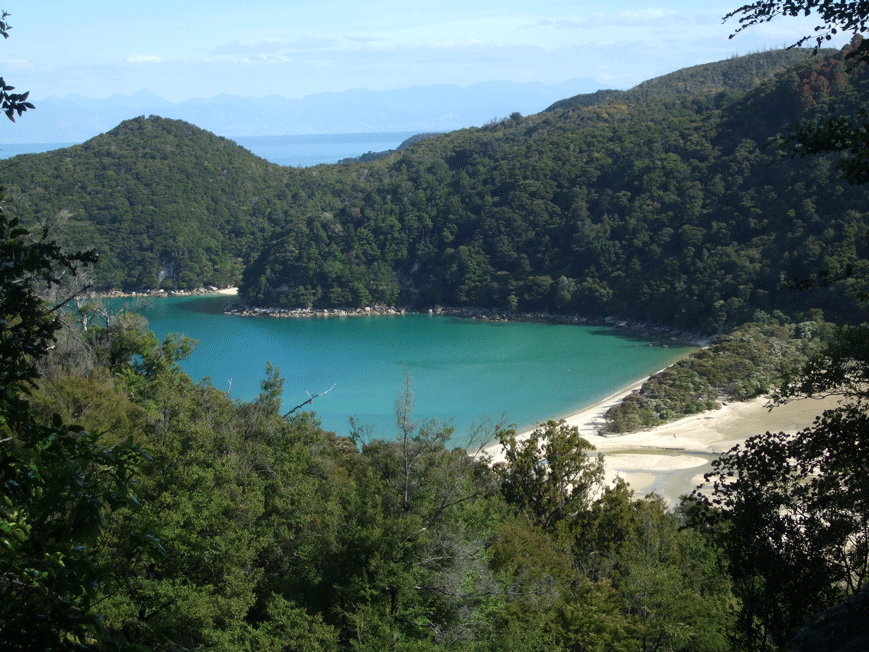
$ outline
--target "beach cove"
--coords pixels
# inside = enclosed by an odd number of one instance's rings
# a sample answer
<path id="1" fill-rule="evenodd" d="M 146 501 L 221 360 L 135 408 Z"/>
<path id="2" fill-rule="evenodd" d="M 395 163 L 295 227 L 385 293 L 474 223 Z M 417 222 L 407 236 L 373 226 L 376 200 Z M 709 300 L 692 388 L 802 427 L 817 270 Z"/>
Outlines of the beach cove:
<path id="1" fill-rule="evenodd" d="M 591 387 L 598 394 L 584 401 L 578 394 L 572 408 L 562 386 L 555 402 L 545 388 L 545 378 L 520 378 L 522 372 L 501 374 L 506 381 L 516 376 L 518 385 L 532 387 L 526 392 L 513 392 L 500 410 L 478 411 L 473 418 L 456 419 L 454 411 L 432 409 L 431 392 L 435 392 L 442 408 L 453 400 L 442 382 L 433 386 L 426 377 L 425 366 L 446 366 L 435 346 L 424 363 L 406 356 L 404 363 L 396 359 L 384 366 L 393 382 L 371 382 L 369 397 L 378 391 L 387 395 L 385 413 L 361 410 L 353 414 L 345 406 L 335 418 L 330 409 L 336 397 L 322 396 L 309 407 L 320 415 L 327 414 L 324 426 L 344 435 L 339 422 L 352 416 L 373 428 L 374 436 L 388 438 L 391 427 L 391 408 L 405 370 L 414 377 L 414 391 L 423 408 L 416 417 L 452 422 L 460 431 L 474 422 L 507 420 L 505 424 L 516 423 L 520 438 L 533 430 L 534 425 L 550 419 L 564 419 L 605 455 L 606 478 L 609 484 L 619 476 L 626 480 L 638 496 L 656 491 L 671 505 L 701 483 L 714 458 L 749 437 L 770 430 L 792 433 L 809 426 L 820 412 L 836 404 L 835 399 L 796 401 L 768 410 L 768 398 L 763 397 L 742 403 L 729 403 L 714 410 L 698 414 L 642 431 L 618 435 L 599 435 L 606 410 L 640 388 L 650 373 L 658 370 L 647 366 L 643 375 L 638 374 L 606 389 Z M 185 320 L 169 319 L 169 324 L 163 323 L 168 311 L 158 309 L 178 302 L 184 317 L 190 315 L 190 306 L 184 307 L 184 302 L 203 302 L 192 312 L 205 312 L 219 320 L 227 301 L 231 301 L 237 292 L 233 287 L 217 291 L 179 293 L 156 302 L 145 310 L 161 338 L 168 332 L 183 332 L 204 344 L 206 359 L 186 370 L 196 379 L 206 375 L 219 387 L 213 364 L 219 356 L 211 351 L 213 328 L 195 332 L 178 328 Z M 604 325 L 635 355 L 638 349 L 648 349 L 652 342 L 672 341 L 675 335 L 666 330 L 641 332 L 642 326 L 611 320 L 605 325 L 602 320 L 597 326 L 597 337 L 605 337 L 600 326 Z M 348 320 L 336 315 L 323 319 L 317 314 L 298 314 L 309 318 L 289 322 L 312 323 L 334 322 L 373 324 L 399 320 L 414 316 L 386 310 L 366 313 L 361 311 Z M 469 309 L 441 311 L 435 318 L 474 321 L 496 327 L 505 320 L 502 314 Z M 254 397 L 264 366 L 260 370 L 247 355 L 239 367 L 254 372 L 255 382 L 240 381 L 238 374 L 229 377 L 238 397 L 247 400 Z M 251 339 L 243 333 L 234 333 L 226 341 L 224 353 L 256 348 L 259 335 Z M 674 342 L 674 348 L 669 350 L 655 346 L 665 367 L 694 349 L 677 347 Z M 530 416 L 516 418 L 515 409 L 528 395 L 543 397 L 543 407 L 527 409 L 522 413 Z M 304 393 L 286 386 L 285 405 L 291 407 L 308 398 Z M 281 323 L 286 320 L 264 318 L 238 319 L 230 315 L 222 315 L 229 323 L 244 322 L 256 324 Z M 583 328 L 575 316 L 562 321 L 562 328 Z M 484 450 L 497 462 L 500 455 L 499 446 L 490 444 Z M 475 391 L 449 382 L 457 397 Z M 530 327 L 546 316 L 529 314 L 522 317 Z M 370 402 L 358 390 L 353 390 L 357 406 Z M 269 360 L 282 367 L 282 375 L 287 376 L 287 367 L 273 354 Z M 500 404 L 489 396 L 478 401 L 480 406 Z M 325 388 L 310 383 L 302 389 L 315 393 Z M 394 348 L 410 352 L 407 337 Z M 350 358 L 354 349 L 352 345 L 343 349 Z M 280 327 L 266 327 L 267 331 L 277 330 L 280 342 Z M 446 340 L 441 346 L 448 350 L 452 344 Z M 555 365 L 558 354 L 548 357 Z M 366 334 L 368 328 L 353 328 Z M 253 326 L 252 332 L 257 333 L 261 327 Z M 277 345 L 273 353 L 284 347 Z"/>
<path id="2" fill-rule="evenodd" d="M 605 422 L 604 415 L 608 409 L 642 386 L 643 379 L 564 419 L 568 425 L 577 427 L 582 436 L 604 455 L 606 484 L 610 485 L 618 478 L 624 479 L 637 496 L 644 496 L 653 492 L 663 497 L 667 504 L 674 508 L 682 495 L 689 494 L 705 481 L 703 475 L 712 470 L 711 460 L 752 436 L 770 431 L 793 434 L 811 425 L 817 415 L 838 405 L 839 398 L 834 396 L 818 399 L 801 399 L 772 407 L 768 395 L 743 402 L 728 402 L 714 410 L 706 411 L 648 429 L 618 435 L 602 435 L 599 431 Z M 504 459 L 497 444 L 482 449 L 496 463 Z M 526 438 L 533 430 L 528 430 L 517 435 L 517 439 Z"/>

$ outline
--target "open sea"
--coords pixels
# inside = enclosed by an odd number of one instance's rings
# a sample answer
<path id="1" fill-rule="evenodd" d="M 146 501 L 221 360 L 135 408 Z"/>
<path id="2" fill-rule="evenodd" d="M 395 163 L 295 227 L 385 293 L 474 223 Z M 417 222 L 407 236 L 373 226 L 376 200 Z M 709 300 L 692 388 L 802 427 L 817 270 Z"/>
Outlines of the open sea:
<path id="1" fill-rule="evenodd" d="M 324 427 L 341 435 L 349 434 L 349 417 L 372 428 L 374 436 L 388 439 L 395 434 L 394 401 L 404 385 L 405 373 L 411 376 L 416 418 L 450 422 L 456 429 L 452 442 L 464 446 L 473 423 L 504 420 L 522 431 L 548 419 L 567 416 L 664 367 L 687 353 L 690 348 L 663 348 L 605 327 L 526 323 L 496 323 L 421 314 L 394 316 L 295 318 L 246 317 L 223 315 L 224 296 L 153 299 L 141 310 L 160 339 L 172 331 L 198 340 L 198 347 L 181 366 L 196 380 L 208 377 L 215 387 L 228 391 L 233 398 L 250 400 L 258 394 L 268 361 L 279 368 L 284 384 L 283 409 L 288 410 L 308 400 L 306 391 L 315 394 L 334 388 L 305 408 L 315 410 Z"/>
<path id="2" fill-rule="evenodd" d="M 403 141 L 417 133 L 412 132 L 392 132 L 302 135 L 239 137 L 230 139 L 254 154 L 271 162 L 286 166 L 297 166 L 306 167 L 322 164 L 336 163 L 342 159 L 356 157 L 369 152 L 380 152 L 397 148 Z M 68 143 L 0 144 L 0 159 L 6 159 L 21 154 L 46 152 L 78 144 L 69 141 Z"/>

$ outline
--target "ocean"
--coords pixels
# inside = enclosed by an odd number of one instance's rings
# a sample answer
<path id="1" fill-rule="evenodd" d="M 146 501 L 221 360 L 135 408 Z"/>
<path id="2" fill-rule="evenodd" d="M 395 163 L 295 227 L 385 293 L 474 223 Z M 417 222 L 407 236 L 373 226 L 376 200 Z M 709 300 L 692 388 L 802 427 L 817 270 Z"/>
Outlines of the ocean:
<path id="1" fill-rule="evenodd" d="M 336 163 L 342 159 L 360 156 L 369 152 L 379 152 L 397 148 L 402 142 L 418 132 L 378 132 L 372 133 L 327 134 L 242 137 L 230 138 L 236 143 L 258 156 L 279 165 L 307 167 L 322 164 Z M 68 143 L 0 144 L 0 159 L 6 159 L 21 154 L 46 152 L 78 144 L 69 141 Z"/>

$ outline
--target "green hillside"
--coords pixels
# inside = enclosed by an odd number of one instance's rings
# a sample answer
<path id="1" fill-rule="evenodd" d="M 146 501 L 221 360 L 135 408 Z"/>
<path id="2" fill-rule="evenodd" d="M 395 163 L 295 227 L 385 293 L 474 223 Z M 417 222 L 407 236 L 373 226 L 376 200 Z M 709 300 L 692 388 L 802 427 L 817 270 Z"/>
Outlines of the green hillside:
<path id="1" fill-rule="evenodd" d="M 754 53 L 742 56 L 734 56 L 727 60 L 685 68 L 644 82 L 626 91 L 605 90 L 590 94 L 583 94 L 554 103 L 547 111 L 600 104 L 616 99 L 627 100 L 637 100 L 650 97 L 665 98 L 708 95 L 723 92 L 726 96 L 751 90 L 767 79 L 812 57 L 826 58 L 836 53 L 835 49 L 802 49 L 794 48 Z"/>
<path id="2" fill-rule="evenodd" d="M 231 143 L 182 122 L 141 117 L 76 148 L 15 159 L 4 172 L 16 203 L 0 202 L 0 644 L 4 650 L 475 652 L 771 652 L 866 649 L 869 605 L 869 485 L 865 471 L 869 446 L 869 327 L 853 298 L 865 295 L 867 190 L 839 181 L 834 157 L 776 161 L 778 150 L 764 146 L 798 119 L 810 122 L 867 106 L 869 70 L 846 73 L 838 55 L 800 63 L 738 97 L 731 92 L 580 104 L 424 140 L 379 160 L 298 170 L 269 164 Z M 501 424 L 484 423 L 466 434 L 470 450 L 450 449 L 451 425 L 414 419 L 410 377 L 396 398 L 395 431 L 384 441 L 353 420 L 348 439 L 323 430 L 314 414 L 282 406 L 284 379 L 267 363 L 260 394 L 249 403 L 185 374 L 179 364 L 193 343 L 172 334 L 160 342 L 138 313 L 65 312 L 45 299 L 94 256 L 60 250 L 51 237 L 100 252 L 99 284 L 131 290 L 241 281 L 247 300 L 274 305 L 351 305 L 379 301 L 424 305 L 431 302 L 633 316 L 713 331 L 754 318 L 655 379 L 610 414 L 613 430 L 652 424 L 711 406 L 722 390 L 739 399 L 779 387 L 775 400 L 835 395 L 844 399 L 801 432 L 756 435 L 712 460 L 705 492 L 684 496 L 673 510 L 655 493 L 638 498 L 622 478 L 606 482 L 603 460 L 575 427 L 551 420 L 523 439 Z M 802 293 L 784 287 L 790 276 L 809 276 L 822 267 L 837 281 Z M 819 312 L 861 321 L 859 326 L 826 323 Z M 28 233 L 16 216 L 33 226 L 47 217 L 48 229 Z M 292 370 L 297 394 L 305 370 Z"/>
<path id="3" fill-rule="evenodd" d="M 273 229 L 282 227 L 310 208 L 317 191 L 317 173 L 279 166 L 259 158 L 229 140 L 180 121 L 151 116 L 125 121 L 113 130 L 76 146 L 52 152 L 15 157 L 6 175 L 6 187 L 13 200 L 11 211 L 27 222 L 36 222 L 64 211 L 69 216 L 60 222 L 60 241 L 70 248 L 95 247 L 100 256 L 98 275 L 100 287 L 130 290 L 236 284 L 245 263 L 255 256 Z M 327 202 L 341 202 L 342 192 L 354 183 L 348 180 L 342 187 L 330 187 Z"/>
<path id="4" fill-rule="evenodd" d="M 761 53 L 690 69 L 641 84 L 642 93 L 606 94 L 606 103 L 573 106 L 429 138 L 376 161 L 301 169 L 274 166 L 227 141 L 183 123 L 151 117 L 133 120 L 76 148 L 18 158 L 7 175 L 15 212 L 27 222 L 68 209 L 67 243 L 76 246 L 91 244 L 100 251 L 99 284 L 128 290 L 241 282 L 243 297 L 252 304 L 278 306 L 352 307 L 378 302 L 415 306 L 445 304 L 630 317 L 715 332 L 751 318 L 756 309 L 800 314 L 819 307 L 830 317 L 856 319 L 851 287 L 800 294 L 784 288 L 782 281 L 827 267 L 832 274 L 865 258 L 863 232 L 869 201 L 866 191 L 839 180 L 831 158 L 770 163 L 777 150 L 765 146 L 794 122 L 851 110 L 867 102 L 867 72 L 845 76 L 841 54 L 825 59 L 789 51 Z M 773 77 L 768 75 L 796 58 L 802 62 Z M 738 97 L 739 88 L 755 85 L 754 89 Z"/>
<path id="5" fill-rule="evenodd" d="M 348 172 L 377 173 L 383 180 L 334 215 L 309 215 L 305 224 L 292 224 L 245 271 L 242 290 L 252 302 L 273 305 L 341 305 L 380 301 L 423 305 L 437 303 L 627 316 L 713 331 L 751 317 L 756 309 L 798 312 L 814 307 L 853 319 L 859 313 L 838 293 L 797 294 L 783 287 L 782 280 L 827 267 L 833 272 L 862 259 L 867 192 L 838 180 L 832 159 L 816 159 L 809 165 L 789 160 L 769 165 L 776 152 L 764 145 L 796 120 L 852 108 L 867 97 L 866 74 L 842 79 L 842 60 L 811 60 L 766 82 L 737 101 L 718 109 L 714 95 L 673 99 L 655 99 L 560 110 L 443 135 L 369 167 L 349 167 Z M 305 232 L 318 232 L 318 241 L 305 239 Z"/>

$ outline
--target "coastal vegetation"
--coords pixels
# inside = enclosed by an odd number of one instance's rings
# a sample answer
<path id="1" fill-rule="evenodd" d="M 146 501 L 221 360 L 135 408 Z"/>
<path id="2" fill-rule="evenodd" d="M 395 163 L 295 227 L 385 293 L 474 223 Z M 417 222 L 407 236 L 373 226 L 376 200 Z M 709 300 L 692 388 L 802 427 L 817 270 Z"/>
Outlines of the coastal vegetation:
<path id="1" fill-rule="evenodd" d="M 865 648 L 869 513 L 866 473 L 869 333 L 865 324 L 865 190 L 839 179 L 836 152 L 806 164 L 787 158 L 768 168 L 762 148 L 792 121 L 846 118 L 865 105 L 867 70 L 837 55 L 797 65 L 744 93 L 666 94 L 635 103 L 618 96 L 427 139 L 377 161 L 294 171 L 269 165 L 183 123 L 143 117 L 70 151 L 21 158 L 9 171 L 16 215 L 0 207 L 0 645 L 9 650 L 473 650 L 767 651 Z M 447 446 L 450 426 L 414 420 L 411 382 L 398 392 L 394 438 L 374 440 L 361 423 L 347 439 L 323 430 L 312 413 L 283 412 L 281 371 L 267 365 L 257 399 L 244 403 L 180 370 L 193 343 L 171 335 L 160 342 L 137 314 L 65 314 L 59 307 L 82 280 L 130 290 L 241 281 L 245 299 L 275 306 L 357 306 L 371 302 L 468 305 L 615 314 L 723 335 L 712 346 L 657 380 L 614 420 L 651 422 L 727 395 L 741 399 L 777 387 L 776 401 L 834 393 L 845 401 L 798 434 L 760 433 L 715 461 L 708 490 L 685 498 L 674 512 L 657 496 L 635 497 L 625 482 L 602 483 L 602 463 L 574 427 L 550 421 L 524 441 L 500 424 L 470 432 L 476 443 L 497 442 L 505 461 Z M 95 243 L 107 267 L 89 277 L 96 254 L 68 247 Z M 776 1 L 743 7 L 757 22 Z M 31 233 L 28 227 L 64 208 L 68 212 Z M 827 148 L 849 153 L 850 139 Z"/>
<path id="2" fill-rule="evenodd" d="M 599 466 L 574 428 L 551 422 L 530 442 L 516 443 L 515 433 L 497 426 L 476 432 L 478 444 L 497 437 L 510 452 L 508 462 L 491 468 L 485 458 L 445 446 L 451 429 L 435 422 L 415 422 L 410 384 L 398 395 L 394 440 L 371 440 L 361 425 L 349 439 L 323 431 L 310 413 L 282 414 L 280 370 L 267 367 L 259 396 L 249 403 L 235 402 L 204 380 L 195 384 L 178 366 L 190 343 L 170 337 L 160 343 L 138 316 L 124 314 L 82 330 L 71 320 L 48 319 L 56 345 L 48 349 L 30 338 L 4 349 L 0 484 L 4 495 L 0 536 L 0 642 L 5 649 L 256 649 L 555 650 L 588 649 L 725 649 L 734 601 L 720 552 L 657 497 L 636 499 L 625 484 L 604 487 Z M 29 305 L 38 306 L 35 279 L 83 261 L 57 258 L 28 241 L 24 232 L 3 214 L 3 289 L 21 290 L 14 301 L 4 294 L 3 311 Z M 35 333 L 45 318 L 38 311 L 19 310 L 21 333 Z M 27 261 L 25 267 L 4 264 L 17 259 Z M 559 474 L 540 474 L 544 464 Z"/>
<path id="3" fill-rule="evenodd" d="M 762 52 L 672 73 L 625 91 L 570 98 L 535 116 L 515 116 L 478 128 L 423 138 L 375 160 L 304 169 L 284 168 L 259 159 L 231 142 L 179 121 L 143 116 L 74 148 L 17 157 L 7 172 L 13 211 L 26 225 L 46 221 L 66 248 L 96 247 L 101 261 L 89 283 L 96 288 L 135 291 L 241 284 L 241 304 L 269 309 L 362 309 L 380 304 L 418 310 L 438 305 L 499 311 L 634 319 L 722 337 L 759 315 L 776 315 L 778 342 L 794 339 L 795 323 L 860 320 L 863 312 L 855 297 L 867 290 L 865 278 L 852 275 L 829 288 L 818 284 L 798 293 L 786 282 L 823 268 L 830 279 L 866 264 L 865 216 L 869 208 L 867 189 L 839 178 L 836 153 L 812 159 L 812 165 L 787 157 L 782 136 L 798 118 L 811 125 L 858 110 L 866 102 L 869 80 L 865 67 L 848 72 L 852 45 L 843 52 L 824 50 L 814 57 L 800 50 Z M 717 378 L 704 352 L 669 370 L 608 414 L 610 432 L 644 427 L 714 406 L 718 401 L 747 399 L 784 381 L 787 369 L 798 368 L 806 349 L 802 331 L 780 361 L 757 362 L 755 350 L 719 343 L 712 351 L 725 351 L 730 378 Z M 779 346 L 770 343 L 774 358 L 783 356 Z"/>
<path id="4" fill-rule="evenodd" d="M 712 344 L 691 354 L 648 379 L 637 392 L 632 393 L 606 412 L 606 423 L 601 432 L 612 433 L 630 432 L 719 407 L 724 401 L 742 401 L 770 394 L 778 388 L 787 386 L 805 365 L 831 338 L 834 325 L 821 320 L 792 323 L 780 312 L 777 318 L 759 312 L 760 321 L 744 324 L 725 335 L 718 336 Z"/>

